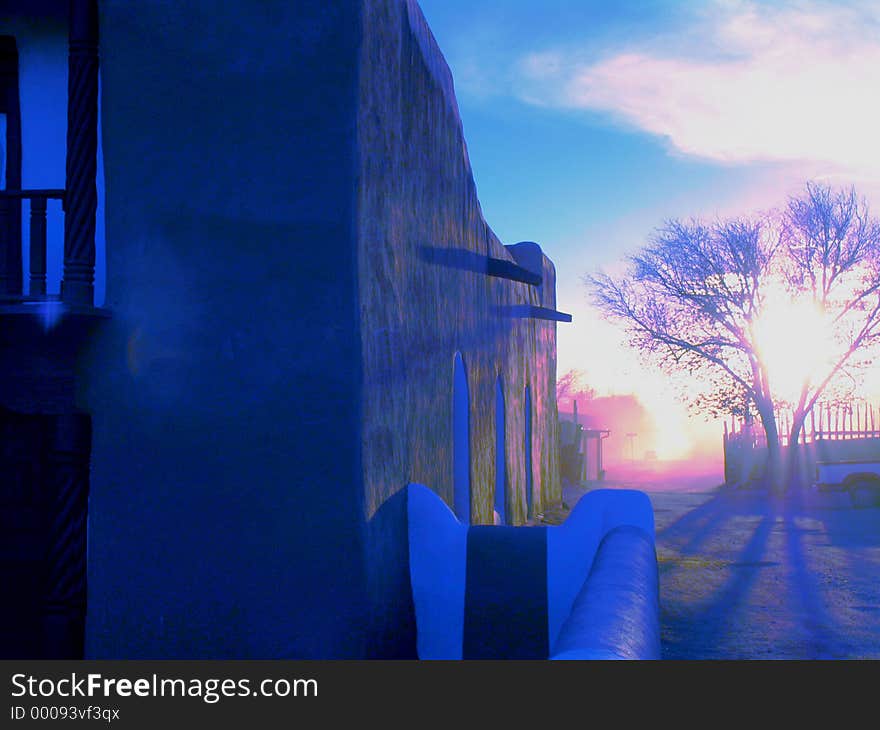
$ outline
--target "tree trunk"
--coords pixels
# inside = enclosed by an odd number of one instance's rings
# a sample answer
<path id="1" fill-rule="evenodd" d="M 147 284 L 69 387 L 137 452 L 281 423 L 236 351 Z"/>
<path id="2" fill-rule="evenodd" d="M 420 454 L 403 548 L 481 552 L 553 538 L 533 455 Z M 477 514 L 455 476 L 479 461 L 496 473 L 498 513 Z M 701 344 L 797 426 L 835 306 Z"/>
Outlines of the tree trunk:
<path id="1" fill-rule="evenodd" d="M 800 443 L 801 436 L 803 432 L 806 416 L 806 412 L 799 410 L 794 413 L 791 430 L 789 435 L 788 454 L 785 475 L 786 489 L 797 489 L 803 486 L 806 474 L 805 465 L 805 452 Z"/>
<path id="2" fill-rule="evenodd" d="M 767 461 L 762 476 L 763 483 L 772 493 L 782 493 L 785 489 L 785 482 L 783 470 L 781 446 L 772 402 L 768 400 L 756 404 L 765 433 L 767 444 Z"/>

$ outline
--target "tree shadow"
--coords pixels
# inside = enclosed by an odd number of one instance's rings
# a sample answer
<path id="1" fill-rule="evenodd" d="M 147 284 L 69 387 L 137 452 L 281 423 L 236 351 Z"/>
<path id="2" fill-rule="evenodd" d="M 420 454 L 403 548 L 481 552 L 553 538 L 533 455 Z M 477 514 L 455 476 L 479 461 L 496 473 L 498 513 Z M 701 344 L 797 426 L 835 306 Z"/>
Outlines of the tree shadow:
<path id="1" fill-rule="evenodd" d="M 815 573 L 809 567 L 803 542 L 808 529 L 798 527 L 796 516 L 789 514 L 785 522 L 785 538 L 786 560 L 789 576 L 789 593 L 794 614 L 794 637 L 797 643 L 794 648 L 803 658 L 816 659 L 846 658 L 856 653 L 856 647 L 850 645 L 838 621 L 828 610 L 826 602 L 823 598 L 824 592 Z"/>
<path id="2" fill-rule="evenodd" d="M 735 562 L 731 566 L 731 577 L 702 608 L 696 611 L 680 611 L 672 614 L 668 606 L 660 606 L 666 636 L 663 642 L 664 658 L 690 659 L 711 658 L 716 654 L 723 639 L 731 633 L 733 628 L 732 615 L 744 601 L 757 577 L 759 568 L 768 564 L 764 559 L 768 540 L 776 520 L 768 515 L 762 518 Z M 687 637 L 687 641 L 673 641 L 669 635 Z"/>
<path id="3" fill-rule="evenodd" d="M 683 515 L 669 525 L 657 531 L 656 536 L 658 543 L 662 540 L 677 551 L 682 553 L 692 551 L 723 521 L 727 519 L 725 508 L 726 502 L 722 495 L 716 495 Z"/>
<path id="4" fill-rule="evenodd" d="M 723 492 L 686 513 L 657 533 L 661 564 L 662 621 L 664 657 L 672 659 L 729 658 L 779 658 L 812 659 L 852 657 L 866 654 L 852 633 L 850 603 L 862 601 L 869 610 L 877 598 L 864 552 L 880 544 L 880 509 L 856 509 L 817 503 L 810 494 L 796 493 L 775 498 L 766 492 Z M 863 591 L 838 602 L 834 590 L 850 591 L 849 581 L 858 581 Z M 861 626 L 859 635 L 873 644 L 871 626 Z M 849 562 L 841 564 L 840 548 Z M 677 557 L 662 555 L 666 547 Z M 760 588 L 754 584 L 763 576 Z"/>

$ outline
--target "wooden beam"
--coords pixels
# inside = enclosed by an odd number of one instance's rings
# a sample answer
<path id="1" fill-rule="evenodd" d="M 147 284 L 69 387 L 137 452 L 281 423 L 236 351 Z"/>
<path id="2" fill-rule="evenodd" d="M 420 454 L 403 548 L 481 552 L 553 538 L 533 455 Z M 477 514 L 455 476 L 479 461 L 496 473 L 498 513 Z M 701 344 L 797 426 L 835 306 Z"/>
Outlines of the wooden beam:
<path id="1" fill-rule="evenodd" d="M 572 322 L 572 315 L 570 314 L 547 308 L 531 305 L 527 305 L 528 309 L 528 317 L 534 319 L 538 319 L 550 321 L 567 322 Z"/>
<path id="2" fill-rule="evenodd" d="M 540 286 L 543 281 L 542 276 L 511 261 L 489 257 L 487 265 L 487 272 L 489 276 L 511 280 L 528 284 L 532 286 Z"/>

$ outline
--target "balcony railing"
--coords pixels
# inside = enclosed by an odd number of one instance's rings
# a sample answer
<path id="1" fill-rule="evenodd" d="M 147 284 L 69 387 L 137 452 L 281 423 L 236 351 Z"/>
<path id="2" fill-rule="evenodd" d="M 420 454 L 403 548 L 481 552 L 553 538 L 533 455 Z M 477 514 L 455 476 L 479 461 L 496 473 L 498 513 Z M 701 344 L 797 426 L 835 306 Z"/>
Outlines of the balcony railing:
<path id="1" fill-rule="evenodd" d="M 64 190 L 0 190 L 0 301 L 6 314 L 10 304 L 18 312 L 17 304 L 28 299 L 49 299 L 46 293 L 46 204 L 50 198 L 62 199 L 64 213 L 63 270 L 60 297 L 65 309 L 94 310 L 95 238 L 97 201 L 98 65 L 98 4 L 96 0 L 69 0 L 67 130 Z M 23 199 L 30 200 L 30 295 L 26 298 L 23 293 L 21 220 Z"/>
<path id="2" fill-rule="evenodd" d="M 34 189 L 30 190 L 0 190 L 0 299 L 5 302 L 47 298 L 47 201 L 51 199 L 60 200 L 64 208 L 65 191 L 61 189 Z M 22 261 L 21 232 L 22 200 L 28 200 L 30 204 L 29 239 L 29 295 L 25 298 L 21 279 Z"/>

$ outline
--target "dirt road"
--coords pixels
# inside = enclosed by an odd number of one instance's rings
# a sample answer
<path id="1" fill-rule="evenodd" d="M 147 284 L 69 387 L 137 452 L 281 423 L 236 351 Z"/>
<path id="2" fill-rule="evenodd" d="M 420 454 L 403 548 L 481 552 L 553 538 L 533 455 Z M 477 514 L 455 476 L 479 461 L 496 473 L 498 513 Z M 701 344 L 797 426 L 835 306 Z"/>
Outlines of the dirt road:
<path id="1" fill-rule="evenodd" d="M 846 495 L 821 496 L 809 493 L 780 500 L 759 492 L 717 490 L 700 494 L 647 490 L 654 506 L 660 576 L 663 657 L 667 659 L 797 659 L 880 658 L 880 508 L 854 509 Z M 570 506 L 584 490 L 575 488 L 565 495 Z"/>

